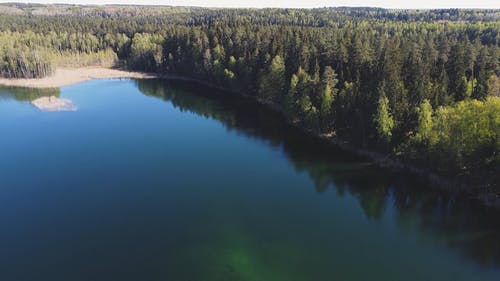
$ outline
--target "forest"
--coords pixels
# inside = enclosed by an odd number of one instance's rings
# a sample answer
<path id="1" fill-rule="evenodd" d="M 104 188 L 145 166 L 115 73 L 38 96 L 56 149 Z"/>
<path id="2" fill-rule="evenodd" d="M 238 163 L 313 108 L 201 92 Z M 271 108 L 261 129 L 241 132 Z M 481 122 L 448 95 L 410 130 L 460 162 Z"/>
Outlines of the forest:
<path id="1" fill-rule="evenodd" d="M 186 77 L 207 82 L 236 94 L 251 96 L 282 113 L 288 121 L 318 135 L 331 136 L 348 142 L 358 147 L 370 149 L 474 186 L 499 189 L 500 175 L 500 10 L 388 10 L 372 8 L 274 9 L 218 9 L 128 6 L 98 6 L 3 4 L 0 8 L 0 75 L 9 78 L 35 78 L 51 75 L 57 66 L 99 65 L 124 67 L 135 70 Z"/>

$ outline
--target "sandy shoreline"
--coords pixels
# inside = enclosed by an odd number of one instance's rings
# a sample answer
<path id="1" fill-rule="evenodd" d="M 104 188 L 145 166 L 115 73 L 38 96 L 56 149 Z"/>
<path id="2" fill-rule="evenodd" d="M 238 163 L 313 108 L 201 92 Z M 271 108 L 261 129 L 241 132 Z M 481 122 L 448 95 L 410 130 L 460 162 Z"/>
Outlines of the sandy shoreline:
<path id="1" fill-rule="evenodd" d="M 127 71 L 115 69 L 99 67 L 86 67 L 84 68 L 58 68 L 53 76 L 36 79 L 16 79 L 0 78 L 0 85 L 7 86 L 25 87 L 32 88 L 57 88 L 74 84 L 94 79 L 128 78 L 145 79 L 156 78 L 157 76 L 153 74 Z"/>

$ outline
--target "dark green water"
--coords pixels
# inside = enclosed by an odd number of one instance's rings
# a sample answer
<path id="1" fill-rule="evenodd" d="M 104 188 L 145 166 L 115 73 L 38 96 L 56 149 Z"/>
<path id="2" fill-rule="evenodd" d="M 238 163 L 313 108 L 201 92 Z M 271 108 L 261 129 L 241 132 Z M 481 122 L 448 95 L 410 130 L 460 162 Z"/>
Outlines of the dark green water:
<path id="1" fill-rule="evenodd" d="M 500 215 L 497 211 L 481 207 L 472 201 L 428 188 L 414 179 L 374 168 L 368 161 L 354 157 L 286 126 L 278 116 L 248 101 L 221 96 L 216 91 L 178 83 L 157 81 L 101 80 L 44 92 L 14 89 L 0 89 L 0 281 L 135 280 L 200 281 L 224 280 L 231 281 L 423 280 L 500 280 Z M 31 106 L 29 101 L 42 95 L 55 95 L 72 100 L 80 109 L 75 112 L 42 112 Z"/>

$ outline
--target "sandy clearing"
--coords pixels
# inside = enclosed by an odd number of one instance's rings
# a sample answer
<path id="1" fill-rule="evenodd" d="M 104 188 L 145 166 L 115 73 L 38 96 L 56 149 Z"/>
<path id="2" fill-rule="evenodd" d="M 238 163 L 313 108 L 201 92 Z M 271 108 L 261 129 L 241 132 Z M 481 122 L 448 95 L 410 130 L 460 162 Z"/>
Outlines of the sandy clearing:
<path id="1" fill-rule="evenodd" d="M 84 68 L 58 68 L 53 76 L 36 79 L 18 79 L 0 78 L 0 85 L 7 86 L 12 86 L 34 88 L 57 88 L 70 85 L 89 80 L 96 79 L 127 78 L 145 79 L 156 78 L 156 75 L 152 74 L 138 72 L 134 72 L 108 68 L 98 67 L 86 67 Z"/>

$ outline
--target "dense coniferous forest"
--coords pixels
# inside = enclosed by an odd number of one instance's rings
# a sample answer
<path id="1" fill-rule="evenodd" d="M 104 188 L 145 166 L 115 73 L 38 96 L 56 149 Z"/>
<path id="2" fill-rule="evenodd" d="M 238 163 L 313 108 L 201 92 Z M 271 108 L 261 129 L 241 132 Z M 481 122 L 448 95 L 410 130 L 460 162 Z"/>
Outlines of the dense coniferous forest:
<path id="1" fill-rule="evenodd" d="M 228 89 L 233 92 L 253 96 L 283 113 L 289 121 L 318 134 L 337 137 L 357 146 L 381 152 L 450 177 L 456 177 L 474 184 L 481 182 L 483 186 L 498 187 L 500 178 L 500 10 L 388 10 L 372 8 L 328 8 L 308 10 L 292 9 L 221 9 L 115 6 L 96 7 L 82 6 L 5 4 L 0 7 L 0 75 L 11 78 L 20 77 L 34 78 L 50 75 L 59 65 L 118 65 L 136 70 L 188 77 Z"/>

